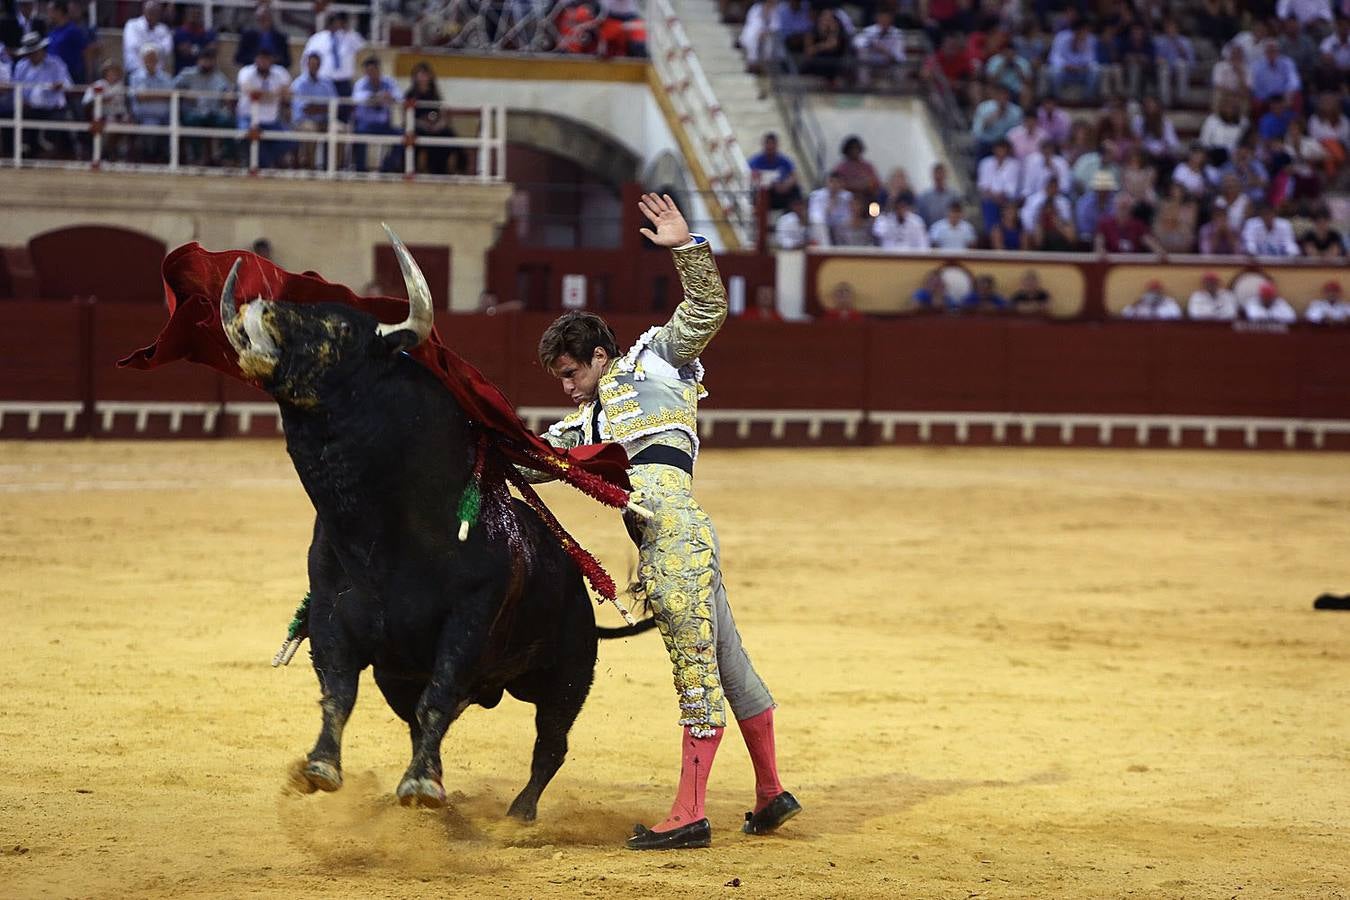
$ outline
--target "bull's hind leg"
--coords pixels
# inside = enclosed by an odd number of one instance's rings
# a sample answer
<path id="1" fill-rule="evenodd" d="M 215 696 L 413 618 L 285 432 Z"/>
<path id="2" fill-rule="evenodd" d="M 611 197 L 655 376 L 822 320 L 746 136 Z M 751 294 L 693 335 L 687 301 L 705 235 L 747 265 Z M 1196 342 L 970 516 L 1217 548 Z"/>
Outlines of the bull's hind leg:
<path id="1" fill-rule="evenodd" d="M 536 739 L 534 747 L 529 781 L 510 806 L 507 815 L 525 822 L 535 821 L 540 795 L 563 764 L 568 748 L 568 735 L 588 695 L 592 676 L 593 663 L 583 671 L 565 672 L 550 671 L 544 674 L 543 683 L 547 685 L 536 703 Z"/>

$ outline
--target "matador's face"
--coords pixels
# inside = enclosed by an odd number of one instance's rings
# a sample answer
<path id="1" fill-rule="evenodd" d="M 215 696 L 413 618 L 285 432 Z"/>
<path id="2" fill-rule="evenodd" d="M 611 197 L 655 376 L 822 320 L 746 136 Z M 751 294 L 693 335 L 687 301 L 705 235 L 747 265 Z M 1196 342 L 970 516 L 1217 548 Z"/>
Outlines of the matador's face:
<path id="1" fill-rule="evenodd" d="M 598 391 L 598 383 L 611 359 L 607 351 L 597 346 L 589 362 L 581 363 L 569 354 L 563 354 L 556 359 L 550 369 L 552 374 L 561 380 L 563 389 L 572 401 L 579 405 L 591 402 L 596 398 Z"/>

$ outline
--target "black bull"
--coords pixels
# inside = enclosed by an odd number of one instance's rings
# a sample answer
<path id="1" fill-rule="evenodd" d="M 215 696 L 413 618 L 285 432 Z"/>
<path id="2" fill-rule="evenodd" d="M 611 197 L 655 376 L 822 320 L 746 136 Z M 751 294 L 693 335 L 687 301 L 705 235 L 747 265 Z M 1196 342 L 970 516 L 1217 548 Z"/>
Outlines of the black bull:
<path id="1" fill-rule="evenodd" d="M 322 691 L 322 727 L 299 780 L 304 790 L 335 790 L 341 786 L 341 737 L 357 696 L 359 673 L 368 666 L 390 707 L 409 725 L 413 757 L 396 791 L 403 804 L 443 805 L 440 746 L 448 728 L 470 703 L 494 707 L 504 691 L 536 706 L 536 736 L 529 780 L 508 811 L 524 821 L 535 818 L 539 796 L 565 759 L 568 734 L 592 684 L 598 636 L 623 636 L 644 628 L 598 629 L 580 571 L 533 511 L 519 501 L 486 491 L 479 523 L 462 543 L 456 535 L 456 508 L 478 453 L 466 416 L 438 378 L 401 350 L 427 338 L 432 308 L 421 273 L 397 238 L 393 238 L 409 289 L 411 317 L 399 326 L 380 325 L 372 316 L 342 304 L 295 305 L 258 299 L 236 311 L 233 271 L 221 297 L 222 322 L 245 372 L 258 379 L 280 406 L 288 453 L 317 514 L 308 558 L 311 600 L 308 621 L 313 663 Z"/>

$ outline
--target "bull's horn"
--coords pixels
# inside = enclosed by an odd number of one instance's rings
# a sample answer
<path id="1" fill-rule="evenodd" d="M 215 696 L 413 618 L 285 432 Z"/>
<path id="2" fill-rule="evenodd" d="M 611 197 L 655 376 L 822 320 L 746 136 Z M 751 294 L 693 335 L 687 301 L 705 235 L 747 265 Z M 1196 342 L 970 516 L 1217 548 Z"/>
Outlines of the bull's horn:
<path id="1" fill-rule="evenodd" d="M 236 259 L 228 275 L 221 293 L 219 308 L 222 324 L 225 334 L 236 353 L 241 355 L 247 348 L 237 341 L 234 330 L 231 326 L 237 314 L 234 296 L 237 279 L 237 273 L 242 260 Z"/>
<path id="2" fill-rule="evenodd" d="M 403 243 L 387 224 L 382 223 L 395 251 L 404 279 L 409 300 L 409 317 L 403 322 L 395 325 L 381 324 L 377 327 L 377 335 L 386 336 L 402 330 L 412 331 L 417 337 L 416 345 L 424 342 L 430 334 L 434 321 L 434 311 L 428 286 L 422 272 Z"/>

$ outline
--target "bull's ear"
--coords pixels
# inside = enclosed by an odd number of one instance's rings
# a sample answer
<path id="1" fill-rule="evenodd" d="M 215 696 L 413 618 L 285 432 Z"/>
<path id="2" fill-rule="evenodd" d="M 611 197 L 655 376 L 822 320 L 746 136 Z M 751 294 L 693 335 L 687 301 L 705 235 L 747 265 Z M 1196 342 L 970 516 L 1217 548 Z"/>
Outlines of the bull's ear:
<path id="1" fill-rule="evenodd" d="M 409 329 L 401 329 L 390 333 L 381 335 L 377 334 L 376 343 L 385 347 L 391 352 L 397 352 L 410 350 L 420 342 L 417 334 Z"/>

